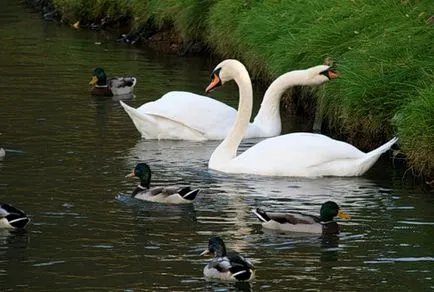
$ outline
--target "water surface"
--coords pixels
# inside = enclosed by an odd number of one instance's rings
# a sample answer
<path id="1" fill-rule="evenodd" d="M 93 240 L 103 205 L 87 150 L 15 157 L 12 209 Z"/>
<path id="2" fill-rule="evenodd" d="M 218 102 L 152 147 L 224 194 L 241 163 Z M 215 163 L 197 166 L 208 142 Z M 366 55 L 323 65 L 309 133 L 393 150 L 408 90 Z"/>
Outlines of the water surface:
<path id="1" fill-rule="evenodd" d="M 280 291 L 284 290 L 335 291 L 427 291 L 433 289 L 433 241 L 434 236 L 433 195 L 405 185 L 400 172 L 393 169 L 387 159 L 379 162 L 369 173 L 359 178 L 331 178 L 313 179 L 260 177 L 244 175 L 229 175 L 207 170 L 207 161 L 218 142 L 142 141 L 130 120 L 116 100 L 91 98 L 88 85 L 92 68 L 102 65 L 109 74 L 132 74 L 138 78 L 135 97 L 127 102 L 135 107 L 154 99 L 171 90 L 187 90 L 201 94 L 209 81 L 209 74 L 217 62 L 202 58 L 183 58 L 163 55 L 116 43 L 103 33 L 72 29 L 51 23 L 46 24 L 34 13 L 10 0 L 0 12 L 0 146 L 9 149 L 5 161 L 0 162 L 0 200 L 20 207 L 30 214 L 33 222 L 25 233 L 0 232 L 0 291 Z M 353 218 L 341 223 L 343 232 L 339 237 L 327 240 L 309 235 L 280 234 L 263 230 L 250 211 L 259 206 L 269 210 L 283 211 L 289 209 L 317 213 L 321 204 L 329 199 L 337 201 Z M 257 268 L 257 279 L 249 284 L 229 284 L 204 281 L 202 270 L 208 259 L 199 257 L 211 235 L 219 234 L 229 247 L 250 258 Z M 128 197 L 137 182 L 123 177 L 140 161 L 147 161 L 153 169 L 154 184 L 188 184 L 203 189 L 195 204 L 188 206 L 168 206 L 137 201 Z M 233 106 L 237 105 L 234 86 L 228 86 L 213 94 Z M 258 141 L 251 140 L 243 143 L 241 151 Z M 255 101 L 256 109 L 260 102 L 258 97 Z"/>

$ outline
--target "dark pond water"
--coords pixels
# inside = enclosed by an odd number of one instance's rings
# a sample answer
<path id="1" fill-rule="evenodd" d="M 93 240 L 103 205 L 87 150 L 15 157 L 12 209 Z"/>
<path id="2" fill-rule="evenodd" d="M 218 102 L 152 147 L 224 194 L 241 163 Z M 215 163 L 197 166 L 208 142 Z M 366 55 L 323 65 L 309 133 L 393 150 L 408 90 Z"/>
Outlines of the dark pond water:
<path id="1" fill-rule="evenodd" d="M 5 161 L 0 162 L 0 201 L 12 203 L 27 211 L 33 222 L 24 234 L 0 233 L 0 291 L 272 291 L 293 290 L 322 291 L 433 291 L 434 240 L 434 194 L 404 185 L 401 173 L 392 169 L 387 159 L 376 164 L 370 172 L 361 178 L 331 178 L 317 179 L 271 178 L 221 174 L 207 170 L 207 160 L 218 142 L 148 141 L 141 140 L 131 121 L 115 100 L 95 100 L 89 94 L 88 84 L 92 67 L 103 66 L 109 74 L 132 74 L 138 78 L 135 96 L 129 103 L 135 106 L 157 98 L 169 90 L 186 90 L 201 93 L 208 83 L 210 72 L 217 62 L 203 59 L 164 56 L 109 41 L 103 34 L 43 23 L 37 14 L 11 0 L 7 0 L 0 11 L 0 145 L 8 150 Z M 323 242 L 317 236 L 271 233 L 262 229 L 250 211 L 257 206 L 277 210 L 294 209 L 316 213 L 321 203 L 329 199 L 336 200 L 353 218 L 341 223 L 343 232 L 336 241 Z M 230 284 L 204 281 L 202 270 L 208 259 L 199 257 L 210 235 L 221 235 L 229 248 L 241 252 L 252 260 L 257 268 L 257 279 L 249 284 Z M 181 207 L 138 202 L 129 198 L 116 199 L 117 195 L 130 193 L 137 182 L 123 177 L 139 161 L 147 161 L 154 170 L 154 184 L 190 184 L 203 190 L 194 205 Z M 230 86 L 216 93 L 225 101 L 235 106 L 234 87 Z M 247 141 L 242 147 L 247 147 L 256 141 Z"/>

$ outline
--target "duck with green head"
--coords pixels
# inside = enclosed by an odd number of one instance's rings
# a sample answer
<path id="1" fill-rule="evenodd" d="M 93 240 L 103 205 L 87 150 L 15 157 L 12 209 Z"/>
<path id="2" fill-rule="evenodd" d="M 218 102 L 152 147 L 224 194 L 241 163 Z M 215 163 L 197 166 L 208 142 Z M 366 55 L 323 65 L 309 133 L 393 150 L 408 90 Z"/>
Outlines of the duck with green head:
<path id="1" fill-rule="evenodd" d="M 261 221 L 264 228 L 282 231 L 311 233 L 322 234 L 338 234 L 340 230 L 338 223 L 334 221 L 334 217 L 345 219 L 349 219 L 351 217 L 341 209 L 338 204 L 332 201 L 328 201 L 323 203 L 320 210 L 320 217 L 298 212 L 293 212 L 277 213 L 267 212 L 259 208 L 252 211 L 258 218 Z"/>
<path id="2" fill-rule="evenodd" d="M 103 68 L 97 68 L 93 70 L 93 74 L 92 78 L 88 84 L 93 85 L 91 92 L 92 95 L 97 96 L 106 96 L 127 95 L 132 93 L 136 82 L 136 77 L 113 77 L 108 80 L 105 72 Z"/>
<path id="3" fill-rule="evenodd" d="M 227 252 L 223 240 L 219 236 L 215 236 L 210 238 L 208 243 L 208 247 L 205 251 L 201 253 L 201 256 L 208 254 L 213 254 L 214 258 L 206 265 L 203 271 L 204 276 L 208 279 L 213 279 L 227 281 L 248 281 L 254 279 L 255 275 L 255 269 L 252 263 L 247 259 L 235 252 Z"/>
<path id="4" fill-rule="evenodd" d="M 174 204 L 185 204 L 192 203 L 195 199 L 197 195 L 200 191 L 200 189 L 192 189 L 189 186 L 185 187 L 178 187 L 174 186 L 164 187 L 150 187 L 152 173 L 150 168 L 148 164 L 144 163 L 138 163 L 135 167 L 130 174 L 126 175 L 126 177 L 137 177 L 140 179 L 140 183 L 134 190 L 130 196 L 140 200 L 155 202 Z"/>

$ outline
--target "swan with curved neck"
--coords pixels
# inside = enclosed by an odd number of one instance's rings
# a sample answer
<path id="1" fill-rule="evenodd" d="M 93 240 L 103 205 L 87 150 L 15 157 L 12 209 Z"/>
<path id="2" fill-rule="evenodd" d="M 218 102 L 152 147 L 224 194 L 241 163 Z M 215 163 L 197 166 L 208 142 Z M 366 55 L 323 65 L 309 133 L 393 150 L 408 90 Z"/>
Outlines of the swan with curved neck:
<path id="1" fill-rule="evenodd" d="M 228 59 L 218 64 L 212 74 L 212 80 L 205 92 L 209 92 L 219 86 L 231 80 L 235 81 L 239 88 L 239 102 L 237 115 L 233 126 L 226 137 L 212 154 L 208 164 L 208 168 L 229 173 L 245 173 L 262 175 L 312 177 L 323 176 L 359 176 L 366 172 L 377 160 L 381 154 L 388 150 L 398 139 L 394 138 L 371 152 L 365 153 L 350 144 L 319 134 L 307 133 L 292 133 L 263 140 L 237 156 L 237 149 L 248 126 L 248 122 L 252 109 L 252 85 L 246 68 L 237 60 Z M 319 84 L 331 72 L 324 71 L 320 72 L 309 72 L 312 74 L 301 74 L 292 79 L 293 85 Z"/>
<path id="2" fill-rule="evenodd" d="M 173 91 L 167 93 L 155 101 L 146 103 L 135 109 L 121 101 L 121 105 L 130 117 L 143 138 L 150 139 L 171 139 L 194 140 L 217 140 L 225 138 L 235 120 L 237 110 L 217 100 L 189 92 Z M 297 70 L 285 73 L 275 80 L 266 91 L 259 111 L 253 122 L 248 124 L 247 131 L 242 138 L 270 137 L 279 135 L 281 131 L 280 106 L 280 100 L 282 95 L 289 87 L 293 86 L 293 79 L 303 75 L 309 75 L 311 71 L 322 72 L 330 68 L 326 65 L 320 65 L 304 70 Z M 334 74 L 328 74 L 329 78 L 322 78 L 320 84 L 334 78 Z"/>

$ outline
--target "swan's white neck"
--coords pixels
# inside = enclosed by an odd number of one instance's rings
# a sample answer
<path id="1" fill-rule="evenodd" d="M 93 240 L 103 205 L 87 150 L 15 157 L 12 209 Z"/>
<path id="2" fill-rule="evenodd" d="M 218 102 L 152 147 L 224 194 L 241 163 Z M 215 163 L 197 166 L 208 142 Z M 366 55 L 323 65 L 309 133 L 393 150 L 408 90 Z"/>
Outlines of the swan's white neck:
<path id="1" fill-rule="evenodd" d="M 240 68 L 237 67 L 233 74 L 233 78 L 239 88 L 239 101 L 238 110 L 234 124 L 226 137 L 214 151 L 209 161 L 208 168 L 214 169 L 218 168 L 218 165 L 224 164 L 236 157 L 238 147 L 248 127 L 253 105 L 253 93 L 252 86 L 248 72 L 244 67 Z"/>
<path id="2" fill-rule="evenodd" d="M 284 74 L 277 78 L 269 87 L 265 93 L 260 109 L 253 122 L 253 124 L 261 129 L 265 136 L 276 136 L 281 134 L 280 101 L 281 97 L 288 88 L 298 85 L 307 85 L 309 78 L 306 70 L 296 70 Z"/>

